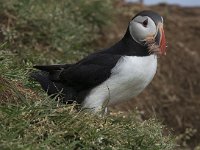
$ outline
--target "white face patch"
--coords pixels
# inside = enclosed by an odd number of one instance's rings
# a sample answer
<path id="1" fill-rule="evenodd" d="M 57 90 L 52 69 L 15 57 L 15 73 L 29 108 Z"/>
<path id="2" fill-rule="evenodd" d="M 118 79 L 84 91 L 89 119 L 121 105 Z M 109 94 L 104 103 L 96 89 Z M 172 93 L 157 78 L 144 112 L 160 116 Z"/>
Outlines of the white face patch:
<path id="1" fill-rule="evenodd" d="M 157 28 L 154 22 L 150 17 L 146 16 L 138 16 L 132 20 L 129 25 L 129 31 L 133 39 L 137 42 L 141 44 L 141 43 L 146 40 L 144 39 L 147 38 L 149 36 L 153 36 L 155 37 L 157 33 Z"/>

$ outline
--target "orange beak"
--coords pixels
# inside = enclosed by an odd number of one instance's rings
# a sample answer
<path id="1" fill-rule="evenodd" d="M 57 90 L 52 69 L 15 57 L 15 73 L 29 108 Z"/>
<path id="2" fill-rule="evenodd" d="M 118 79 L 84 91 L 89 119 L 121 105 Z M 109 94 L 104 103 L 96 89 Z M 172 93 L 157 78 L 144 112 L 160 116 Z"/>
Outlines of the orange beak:
<path id="1" fill-rule="evenodd" d="M 163 24 L 161 23 L 159 23 L 158 28 L 158 36 L 159 40 L 158 38 L 159 42 L 160 53 L 163 55 L 163 54 L 166 55 L 166 40 L 164 31 L 163 26 Z"/>
<path id="2" fill-rule="evenodd" d="M 160 23 L 158 25 L 158 32 L 155 39 L 156 39 L 156 43 L 159 45 L 160 53 L 161 55 L 165 55 L 166 53 L 166 42 L 165 35 L 163 27 L 163 25 L 164 24 Z"/>

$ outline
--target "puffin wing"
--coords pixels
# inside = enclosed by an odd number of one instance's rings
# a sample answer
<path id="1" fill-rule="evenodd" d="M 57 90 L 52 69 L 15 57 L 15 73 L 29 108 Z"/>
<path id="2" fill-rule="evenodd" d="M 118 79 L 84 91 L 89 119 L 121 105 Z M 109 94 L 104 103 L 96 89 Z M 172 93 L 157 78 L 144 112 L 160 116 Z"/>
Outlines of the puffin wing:
<path id="1" fill-rule="evenodd" d="M 110 76 L 112 68 L 115 66 L 121 56 L 120 55 L 102 54 L 97 53 L 87 57 L 76 64 L 66 69 L 63 69 L 60 73 L 59 78 L 60 82 L 64 82 L 68 85 L 75 87 L 80 90 L 86 90 L 94 87 L 105 81 Z"/>

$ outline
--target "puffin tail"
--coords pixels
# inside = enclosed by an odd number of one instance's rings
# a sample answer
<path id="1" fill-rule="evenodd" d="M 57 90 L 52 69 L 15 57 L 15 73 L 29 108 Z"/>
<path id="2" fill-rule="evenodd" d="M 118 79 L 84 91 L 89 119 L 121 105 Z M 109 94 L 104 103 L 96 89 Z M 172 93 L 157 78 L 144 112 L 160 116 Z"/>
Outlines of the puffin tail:
<path id="1" fill-rule="evenodd" d="M 66 86 L 61 83 L 55 81 L 55 82 L 50 80 L 49 75 L 49 73 L 44 71 L 35 71 L 30 74 L 30 77 L 39 83 L 44 91 L 52 98 L 59 97 L 59 100 L 64 103 L 72 103 L 76 98 L 76 93 L 74 89 Z"/>

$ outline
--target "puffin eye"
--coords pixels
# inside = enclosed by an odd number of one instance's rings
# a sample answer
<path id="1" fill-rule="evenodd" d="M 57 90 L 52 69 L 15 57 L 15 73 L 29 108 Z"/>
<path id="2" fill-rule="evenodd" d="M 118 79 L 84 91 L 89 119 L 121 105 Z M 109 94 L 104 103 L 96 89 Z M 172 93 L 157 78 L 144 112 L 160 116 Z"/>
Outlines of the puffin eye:
<path id="1" fill-rule="evenodd" d="M 142 21 L 142 25 L 145 27 L 147 27 L 148 23 L 148 19 L 146 19 L 143 23 Z"/>

